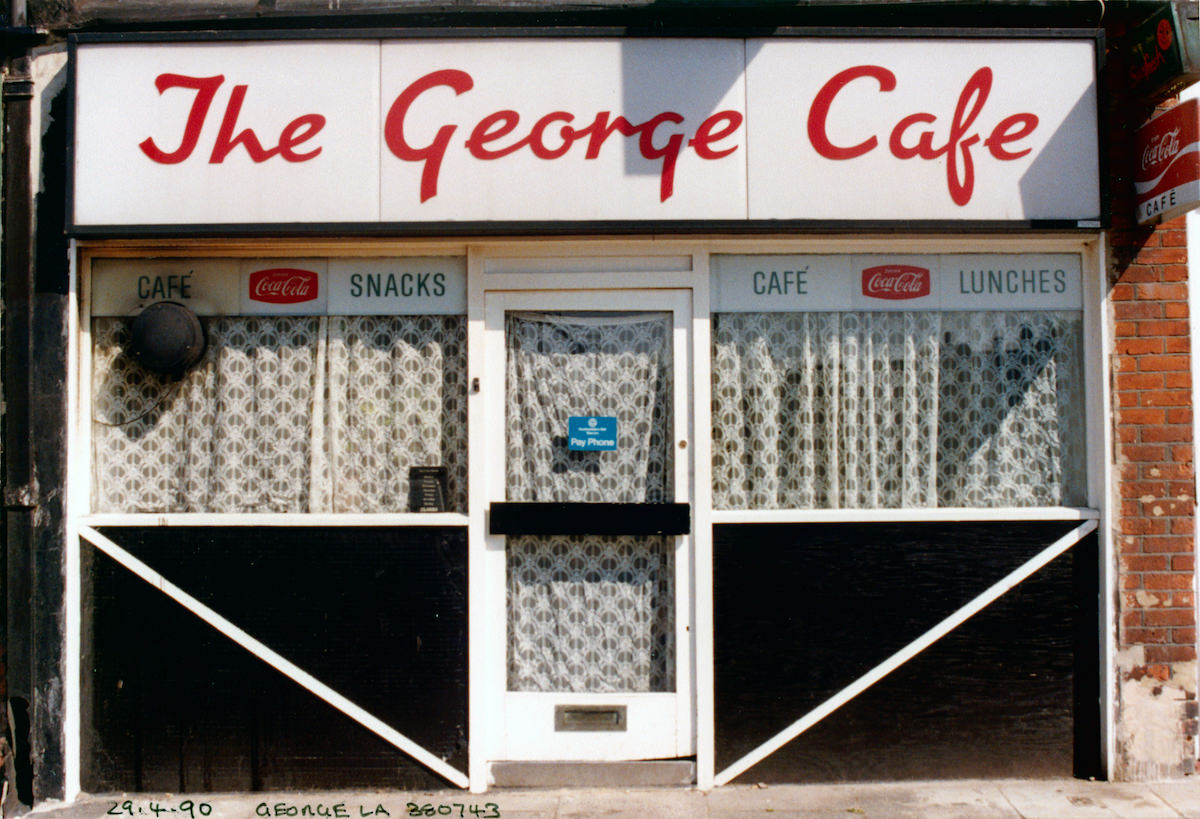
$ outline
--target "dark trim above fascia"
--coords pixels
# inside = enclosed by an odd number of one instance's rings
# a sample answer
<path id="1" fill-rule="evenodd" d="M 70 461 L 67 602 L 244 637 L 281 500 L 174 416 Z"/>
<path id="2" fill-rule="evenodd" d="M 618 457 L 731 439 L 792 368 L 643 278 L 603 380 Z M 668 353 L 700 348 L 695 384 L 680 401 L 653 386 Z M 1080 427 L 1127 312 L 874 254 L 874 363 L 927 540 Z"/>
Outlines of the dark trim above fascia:
<path id="1" fill-rule="evenodd" d="M 1103 31 L 1090 26 L 1070 28 L 1034 28 L 958 27 L 954 28 L 880 27 L 723 27 L 711 29 L 682 28 L 636 29 L 620 26 L 559 26 L 551 25 L 510 27 L 476 26 L 313 28 L 218 30 L 207 26 L 190 30 L 150 31 L 77 32 L 68 36 L 69 43 L 98 44 L 175 42 L 386 39 L 509 38 L 586 38 L 590 37 L 742 39 L 768 37 L 790 38 L 991 39 L 1097 39 Z"/>
<path id="2" fill-rule="evenodd" d="M 1108 226 L 1104 220 L 1065 220 L 994 221 L 890 220 L 833 220 L 669 221 L 529 222 L 340 223 L 147 225 L 90 225 L 69 227 L 69 235 L 80 240 L 136 238 L 176 239 L 199 238 L 344 237 L 450 237 L 647 235 L 674 234 L 680 235 L 719 234 L 726 235 L 891 233 L 895 234 L 940 233 L 1096 232 Z"/>
<path id="3" fill-rule="evenodd" d="M 1127 12 L 1116 3 L 1046 2 L 961 2 L 957 0 L 913 2 L 817 2 L 765 0 L 687 2 L 658 0 L 532 3 L 527 0 L 466 0 L 454 3 L 397 3 L 385 8 L 351 8 L 355 3 L 339 3 L 323 9 L 315 3 L 288 3 L 283 10 L 271 3 L 248 4 L 218 13 L 202 4 L 141 4 L 135 8 L 112 0 L 88 4 L 85 14 L 47 24 L 63 31 L 133 32 L 217 29 L 229 32 L 280 29 L 312 29 L 327 32 L 338 29 L 435 28 L 517 29 L 522 28 L 567 28 L 616 29 L 630 35 L 670 36 L 675 33 L 724 35 L 767 34 L 780 29 L 802 27 L 878 29 L 1001 28 L 1054 29 L 1098 26 Z"/>

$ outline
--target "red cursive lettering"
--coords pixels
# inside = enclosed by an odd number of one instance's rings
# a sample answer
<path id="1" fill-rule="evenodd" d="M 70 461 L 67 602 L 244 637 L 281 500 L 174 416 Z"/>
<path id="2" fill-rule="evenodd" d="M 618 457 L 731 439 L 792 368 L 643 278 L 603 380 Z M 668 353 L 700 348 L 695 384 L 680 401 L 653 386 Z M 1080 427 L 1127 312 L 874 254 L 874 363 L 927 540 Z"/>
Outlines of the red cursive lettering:
<path id="1" fill-rule="evenodd" d="M 252 300 L 281 304 L 296 303 L 315 300 L 318 295 L 318 277 L 316 272 L 292 268 L 272 268 L 251 273 L 249 279 L 249 292 Z"/>
<path id="2" fill-rule="evenodd" d="M 261 163 L 279 154 L 287 162 L 302 162 L 316 157 L 322 151 L 319 146 L 305 153 L 296 152 L 296 148 L 316 135 L 325 125 L 325 117 L 319 114 L 307 114 L 296 118 L 283 128 L 275 147 L 265 149 L 254 130 L 247 128 L 235 134 L 237 123 L 248 88 L 246 84 L 233 87 L 209 160 L 210 164 L 221 164 L 237 146 L 243 147 L 254 163 Z M 166 73 L 156 77 L 155 85 L 160 94 L 171 88 L 181 87 L 196 90 L 196 95 L 188 114 L 179 148 L 172 152 L 163 152 L 151 137 L 142 141 L 138 146 L 151 160 L 164 164 L 178 164 L 189 158 L 197 147 L 206 118 L 219 88 L 225 79 L 223 75 L 202 78 Z"/>
<path id="3" fill-rule="evenodd" d="M 190 77 L 182 75 L 165 73 L 158 76 L 154 83 L 161 96 L 168 89 L 177 87 L 190 88 L 197 92 L 187 117 L 180 146 L 177 150 L 168 153 L 161 150 L 152 138 L 148 138 L 139 144 L 139 148 L 152 160 L 163 164 L 176 164 L 184 161 L 191 155 L 198 143 L 203 123 L 217 91 L 224 80 L 224 75 L 204 78 Z"/>
<path id="4" fill-rule="evenodd" d="M 609 111 L 598 111 L 586 126 L 575 128 L 576 115 L 562 110 L 547 113 L 522 129 L 522 117 L 516 110 L 502 109 L 482 117 L 470 130 L 464 146 L 473 158 L 485 161 L 499 160 L 527 148 L 538 159 L 553 160 L 568 154 L 578 142 L 586 142 L 583 159 L 596 159 L 608 139 L 614 134 L 637 139 L 637 150 L 643 158 L 659 162 L 660 202 L 673 196 L 677 164 L 682 151 L 690 146 L 701 159 L 712 160 L 727 156 L 738 149 L 736 144 L 721 148 L 717 144 L 733 135 L 742 124 L 743 116 L 737 111 L 722 111 L 713 114 L 700 123 L 689 140 L 687 134 L 671 127 L 684 125 L 684 115 L 666 110 L 636 124 Z M 449 86 L 458 96 L 474 88 L 474 79 L 467 73 L 453 68 L 433 72 L 415 81 L 400 93 L 390 107 L 384 126 L 385 140 L 391 153 L 402 160 L 423 163 L 420 188 L 420 201 L 424 202 L 437 194 L 440 170 L 458 125 L 442 124 L 431 142 L 423 147 L 412 147 L 405 133 L 405 122 L 411 108 L 422 94 L 439 86 Z"/>
<path id="5" fill-rule="evenodd" d="M 975 180 L 975 163 L 971 150 L 980 142 L 993 158 L 1000 161 L 1010 161 L 1026 155 L 1033 149 L 1012 150 L 1008 146 L 1029 136 L 1038 126 L 1038 117 L 1031 113 L 1018 113 L 1003 118 L 994 126 L 986 140 L 973 130 L 985 107 L 993 85 L 993 71 L 986 66 L 979 69 L 968 79 L 959 95 L 943 144 L 935 146 L 937 117 L 929 112 L 917 112 L 901 118 L 890 131 L 887 149 L 898 159 L 936 160 L 945 157 L 947 189 L 955 205 L 964 206 L 971 201 Z M 837 146 L 829 139 L 827 129 L 830 111 L 837 95 L 852 81 L 866 77 L 877 79 L 881 92 L 890 92 L 897 87 L 896 76 L 881 66 L 861 65 L 836 73 L 817 93 L 810 107 L 807 121 L 809 141 L 818 154 L 831 160 L 846 160 L 865 155 L 877 147 L 879 138 L 873 134 L 853 146 Z"/>
<path id="6" fill-rule="evenodd" d="M 929 295 L 931 291 L 931 275 L 928 269 L 908 265 L 894 264 L 867 268 L 862 271 L 862 294 L 875 298 L 896 300 L 917 298 Z"/>

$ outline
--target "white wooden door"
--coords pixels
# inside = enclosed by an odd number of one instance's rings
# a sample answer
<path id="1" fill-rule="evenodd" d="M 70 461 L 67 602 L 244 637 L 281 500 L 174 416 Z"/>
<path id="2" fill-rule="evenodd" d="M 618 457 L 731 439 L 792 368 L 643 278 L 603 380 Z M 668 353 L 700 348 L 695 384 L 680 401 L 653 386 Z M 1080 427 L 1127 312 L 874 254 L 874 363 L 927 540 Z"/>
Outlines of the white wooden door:
<path id="1" fill-rule="evenodd" d="M 631 760 L 688 756 L 695 752 L 693 706 L 691 479 L 690 290 L 582 291 L 502 291 L 485 293 L 488 433 L 489 551 L 503 549 L 504 560 L 493 563 L 487 580 L 494 599 L 504 599 L 504 615 L 489 624 L 489 641 L 504 646 L 488 676 L 497 689 L 489 701 L 502 704 L 502 737 L 492 756 L 500 760 Z"/>

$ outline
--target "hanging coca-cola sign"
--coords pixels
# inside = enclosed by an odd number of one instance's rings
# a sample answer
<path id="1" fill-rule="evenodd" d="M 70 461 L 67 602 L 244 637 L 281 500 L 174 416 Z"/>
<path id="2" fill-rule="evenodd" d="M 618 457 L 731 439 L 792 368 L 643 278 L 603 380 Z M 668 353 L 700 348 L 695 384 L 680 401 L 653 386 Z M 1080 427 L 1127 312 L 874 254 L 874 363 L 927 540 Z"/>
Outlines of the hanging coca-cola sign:
<path id="1" fill-rule="evenodd" d="M 1135 187 L 1138 223 L 1147 224 L 1169 220 L 1200 205 L 1200 106 L 1195 98 L 1178 105 L 1151 120 L 1138 130 L 1136 142 Z"/>

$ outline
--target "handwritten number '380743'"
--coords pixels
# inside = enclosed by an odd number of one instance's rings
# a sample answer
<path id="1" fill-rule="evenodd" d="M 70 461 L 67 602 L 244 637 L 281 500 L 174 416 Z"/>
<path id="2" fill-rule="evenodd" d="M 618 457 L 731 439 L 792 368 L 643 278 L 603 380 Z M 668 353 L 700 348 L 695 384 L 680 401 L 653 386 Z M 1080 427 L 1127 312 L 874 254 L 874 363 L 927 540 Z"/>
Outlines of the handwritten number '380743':
<path id="1" fill-rule="evenodd" d="M 470 816 L 479 819 L 498 819 L 501 815 L 498 803 L 485 803 L 481 805 L 460 803 L 442 804 L 434 804 L 430 803 L 420 804 L 408 802 L 406 808 L 408 816 L 450 816 L 465 817 Z"/>

